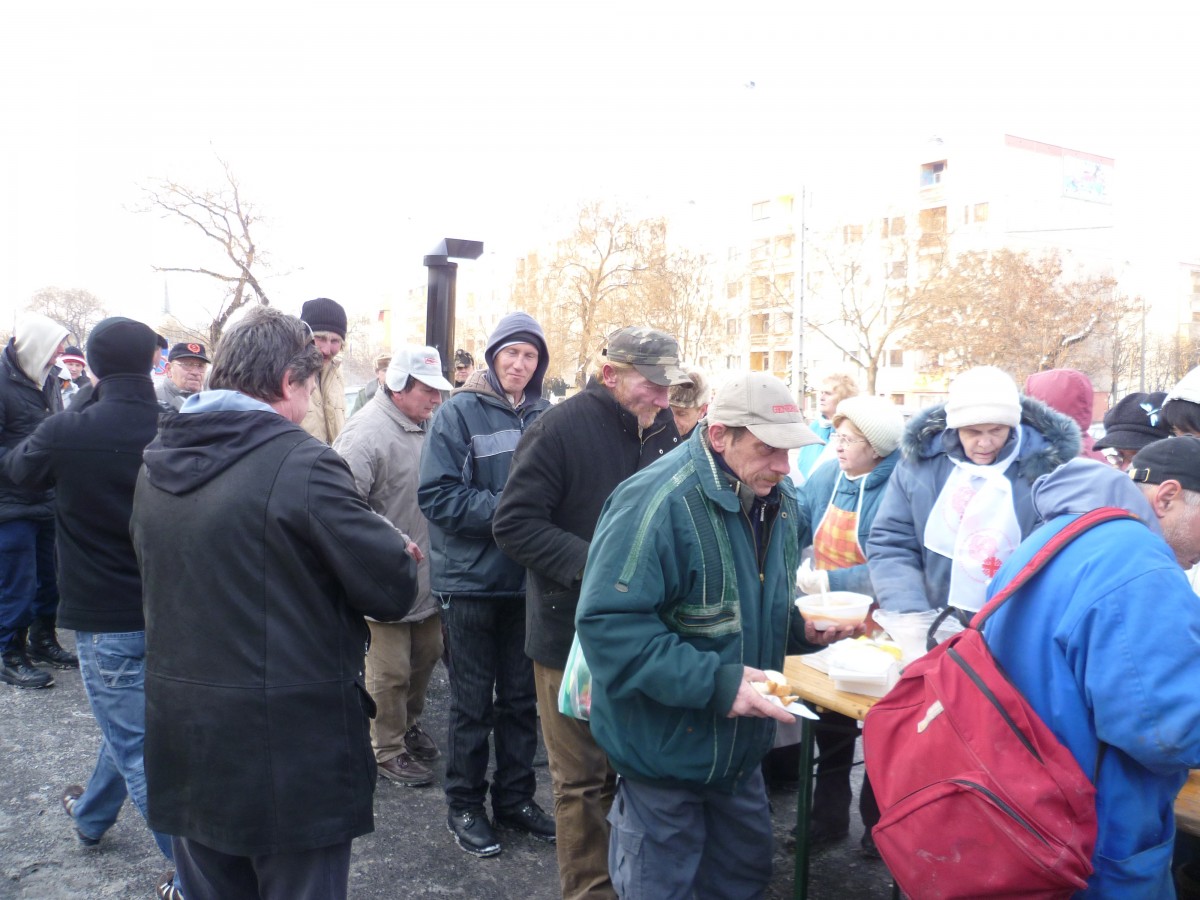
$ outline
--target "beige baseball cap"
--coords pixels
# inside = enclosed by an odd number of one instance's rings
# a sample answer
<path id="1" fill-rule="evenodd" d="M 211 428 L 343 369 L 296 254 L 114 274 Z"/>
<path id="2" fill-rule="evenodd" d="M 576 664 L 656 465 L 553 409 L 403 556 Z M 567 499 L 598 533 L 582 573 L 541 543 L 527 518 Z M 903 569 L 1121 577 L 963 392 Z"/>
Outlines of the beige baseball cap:
<path id="1" fill-rule="evenodd" d="M 792 449 L 823 442 L 804 422 L 798 405 L 783 382 L 768 373 L 749 372 L 733 375 L 718 389 L 708 411 L 707 420 L 710 424 L 720 424 L 730 427 L 747 427 L 754 436 L 769 446 L 779 449 Z"/>

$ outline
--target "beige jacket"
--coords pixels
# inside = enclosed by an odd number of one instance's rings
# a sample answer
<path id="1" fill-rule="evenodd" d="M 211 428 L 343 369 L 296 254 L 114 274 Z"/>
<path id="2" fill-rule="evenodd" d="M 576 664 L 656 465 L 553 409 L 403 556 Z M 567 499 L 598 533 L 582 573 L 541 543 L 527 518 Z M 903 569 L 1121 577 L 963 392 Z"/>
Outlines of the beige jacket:
<path id="1" fill-rule="evenodd" d="M 311 395 L 308 411 L 301 424 L 305 431 L 327 444 L 332 444 L 345 425 L 345 393 L 344 380 L 340 370 L 341 360 L 335 357 L 328 365 L 323 367 L 318 376 L 317 385 Z"/>
<path id="2" fill-rule="evenodd" d="M 420 455 L 425 438 L 425 430 L 401 413 L 383 391 L 379 390 L 349 421 L 332 445 L 349 466 L 359 492 L 370 506 L 416 543 L 428 558 L 430 545 L 428 525 L 419 508 L 417 496 Z M 437 612 L 437 604 L 430 589 L 430 564 L 427 558 L 418 564 L 418 595 L 405 622 L 421 621 Z"/>

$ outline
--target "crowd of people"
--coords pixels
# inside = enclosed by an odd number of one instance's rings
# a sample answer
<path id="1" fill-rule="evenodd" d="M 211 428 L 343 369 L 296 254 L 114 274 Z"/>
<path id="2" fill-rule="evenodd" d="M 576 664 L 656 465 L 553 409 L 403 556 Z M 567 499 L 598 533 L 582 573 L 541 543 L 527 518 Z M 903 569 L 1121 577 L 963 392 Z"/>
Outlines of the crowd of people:
<path id="1" fill-rule="evenodd" d="M 955 376 L 944 402 L 905 418 L 892 402 L 862 394 L 852 376 L 832 373 L 818 389 L 818 416 L 808 423 L 790 388 L 768 373 L 729 373 L 713 392 L 705 373 L 683 362 L 675 336 L 645 325 L 608 334 L 581 392 L 552 405 L 543 390 L 551 359 L 541 324 L 522 311 L 503 316 L 487 339 L 482 366 L 460 349 L 447 373 L 437 348 L 407 344 L 375 359 L 375 378 L 347 410 L 340 358 L 348 317 L 337 301 L 317 297 L 292 314 L 256 306 L 228 326 L 217 347 L 166 341 L 145 324 L 117 316 L 97 324 L 81 351 L 61 325 L 33 313 L 21 319 L 0 358 L 0 680 L 19 689 L 52 688 L 53 670 L 78 667 L 102 740 L 92 776 L 62 789 L 61 804 L 81 845 L 99 845 L 128 797 L 145 820 L 169 868 L 154 886 L 160 899 L 345 898 L 353 839 L 372 831 L 376 779 L 427 789 L 443 756 L 447 831 L 462 850 L 480 858 L 502 853 L 506 831 L 554 844 L 563 898 L 761 897 L 771 876 L 772 836 L 763 761 L 794 733 L 795 717 L 754 688 L 790 654 L 814 652 L 870 626 L 815 629 L 794 611 L 796 595 L 854 590 L 893 614 L 926 613 L 961 628 L 1011 572 L 1072 517 L 1103 505 L 1124 507 L 1140 519 L 1106 523 L 1079 539 L 988 626 L 989 643 L 1031 703 L 1097 782 L 1099 828 L 1091 896 L 1170 897 L 1174 796 L 1200 757 L 1200 707 L 1191 688 L 1200 663 L 1200 611 L 1190 577 L 1200 559 L 1200 369 L 1167 392 L 1123 396 L 1104 415 L 1105 436 L 1092 442 L 1092 384 L 1073 369 L 1035 373 L 1020 391 L 1010 374 L 985 365 Z M 815 729 L 819 751 L 809 841 L 817 849 L 848 836 L 857 722 L 827 713 Z M 428 683 L 441 659 L 451 687 L 446 734 L 422 727 Z M 867 773 L 859 797 L 864 854 L 876 854 L 870 831 L 880 817 Z M 535 802 L 538 728 L 547 751 L 554 810 Z M 561 702 L 563 687 L 585 672 L 592 688 L 586 713 Z M 77 656 L 60 646 L 57 628 L 74 630 Z M 150 373 L 165 349 L 166 367 L 156 385 Z"/>

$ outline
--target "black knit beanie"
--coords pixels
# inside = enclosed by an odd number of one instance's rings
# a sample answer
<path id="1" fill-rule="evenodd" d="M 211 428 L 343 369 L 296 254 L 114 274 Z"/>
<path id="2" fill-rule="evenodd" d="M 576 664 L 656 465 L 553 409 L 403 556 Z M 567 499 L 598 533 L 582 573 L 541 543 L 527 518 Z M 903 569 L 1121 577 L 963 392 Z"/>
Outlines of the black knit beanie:
<path id="1" fill-rule="evenodd" d="M 117 374 L 137 374 L 149 376 L 158 348 L 158 336 L 151 328 L 143 323 L 123 317 L 111 317 L 102 321 L 93 328 L 87 341 L 87 364 L 98 379 Z"/>
<path id="2" fill-rule="evenodd" d="M 304 302 L 300 316 L 301 320 L 307 323 L 314 332 L 333 332 L 345 339 L 347 331 L 347 319 L 346 312 L 340 304 L 328 298 L 319 298 Z"/>

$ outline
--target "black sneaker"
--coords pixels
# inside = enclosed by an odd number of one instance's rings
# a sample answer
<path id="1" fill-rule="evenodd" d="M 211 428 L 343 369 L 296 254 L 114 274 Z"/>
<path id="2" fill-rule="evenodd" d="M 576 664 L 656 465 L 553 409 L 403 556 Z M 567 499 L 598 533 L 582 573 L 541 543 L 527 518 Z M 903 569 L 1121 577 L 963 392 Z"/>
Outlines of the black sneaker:
<path id="1" fill-rule="evenodd" d="M 439 757 L 439 749 L 431 737 L 418 725 L 414 724 L 404 733 L 403 740 L 408 753 L 413 759 L 422 762 L 429 762 Z"/>
<path id="2" fill-rule="evenodd" d="M 22 688 L 45 688 L 54 686 L 54 680 L 49 672 L 34 667 L 22 651 L 21 653 L 5 653 L 0 668 L 0 681 Z"/>
<path id="3" fill-rule="evenodd" d="M 503 828 L 524 832 L 538 840 L 552 843 L 556 843 L 556 829 L 554 819 L 542 810 L 535 801 L 530 800 L 517 808 L 495 813 L 496 826 Z"/>
<path id="4" fill-rule="evenodd" d="M 860 840 L 860 847 L 863 858 L 881 860 L 881 855 L 869 828 L 866 828 Z"/>
<path id="5" fill-rule="evenodd" d="M 447 826 L 461 849 L 478 857 L 489 857 L 499 854 L 502 848 L 482 809 L 451 809 L 448 814 Z"/>
<path id="6" fill-rule="evenodd" d="M 78 669 L 79 665 L 78 658 L 75 654 L 61 647 L 56 640 L 53 639 L 39 643 L 30 642 L 27 651 L 29 657 L 32 662 L 60 669 Z"/>

